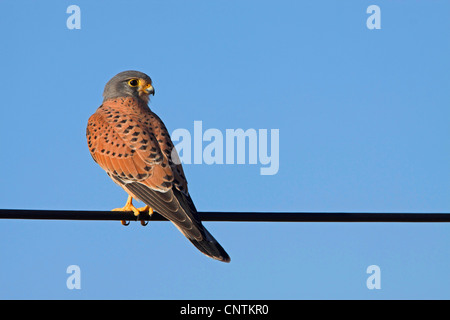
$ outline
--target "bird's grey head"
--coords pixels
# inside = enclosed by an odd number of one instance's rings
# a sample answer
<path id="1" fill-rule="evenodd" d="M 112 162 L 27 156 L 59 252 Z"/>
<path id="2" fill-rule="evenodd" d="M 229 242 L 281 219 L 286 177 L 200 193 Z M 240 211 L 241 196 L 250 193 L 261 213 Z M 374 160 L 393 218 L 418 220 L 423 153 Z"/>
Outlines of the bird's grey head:
<path id="1" fill-rule="evenodd" d="M 152 81 L 150 77 L 142 72 L 136 71 L 126 71 L 119 73 L 109 80 L 106 85 L 103 93 L 104 101 L 110 99 L 121 97 L 129 97 L 131 96 L 148 103 L 149 99 L 149 94 L 154 95 L 155 91 L 152 85 Z"/>

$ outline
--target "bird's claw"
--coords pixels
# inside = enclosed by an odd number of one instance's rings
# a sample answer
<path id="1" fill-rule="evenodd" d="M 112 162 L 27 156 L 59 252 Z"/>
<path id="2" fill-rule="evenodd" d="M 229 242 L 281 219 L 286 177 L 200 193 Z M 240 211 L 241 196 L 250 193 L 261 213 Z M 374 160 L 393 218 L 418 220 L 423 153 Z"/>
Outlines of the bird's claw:
<path id="1" fill-rule="evenodd" d="M 147 213 L 151 216 L 153 213 L 153 209 L 147 205 L 144 207 L 136 209 L 141 213 L 149 212 Z M 148 221 L 141 220 L 140 218 L 140 214 L 137 216 L 142 226 L 146 226 L 148 225 Z"/>
<path id="2" fill-rule="evenodd" d="M 145 207 L 139 208 L 135 208 L 132 202 L 132 198 L 133 197 L 129 196 L 125 205 L 123 208 L 118 208 L 111 210 L 113 211 L 130 212 L 131 210 L 140 222 L 142 226 L 145 226 L 149 223 L 145 221 L 140 219 L 141 213 L 149 212 L 147 213 L 151 216 L 153 213 L 153 209 L 151 208 L 147 205 Z M 125 226 L 127 226 L 131 223 L 129 221 L 121 220 L 121 224 Z"/>
<path id="3" fill-rule="evenodd" d="M 143 226 L 147 226 L 148 225 L 148 221 L 140 220 L 140 224 Z"/>

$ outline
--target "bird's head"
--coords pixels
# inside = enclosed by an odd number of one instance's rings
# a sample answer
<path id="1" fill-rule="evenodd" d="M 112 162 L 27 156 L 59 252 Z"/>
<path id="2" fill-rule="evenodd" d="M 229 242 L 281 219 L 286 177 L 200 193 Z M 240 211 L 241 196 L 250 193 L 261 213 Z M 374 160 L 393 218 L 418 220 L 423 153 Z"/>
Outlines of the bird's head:
<path id="1" fill-rule="evenodd" d="M 103 94 L 104 100 L 112 99 L 120 97 L 127 97 L 131 96 L 148 104 L 150 94 L 154 96 L 155 92 L 151 78 L 147 75 L 141 72 L 137 71 L 125 71 L 116 75 L 106 83 Z"/>

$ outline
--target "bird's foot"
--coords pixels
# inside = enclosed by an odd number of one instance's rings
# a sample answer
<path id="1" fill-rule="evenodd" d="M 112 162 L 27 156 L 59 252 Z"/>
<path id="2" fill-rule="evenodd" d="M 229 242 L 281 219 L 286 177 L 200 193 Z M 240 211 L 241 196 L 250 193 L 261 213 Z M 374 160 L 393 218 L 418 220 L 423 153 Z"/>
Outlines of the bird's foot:
<path id="1" fill-rule="evenodd" d="M 153 210 L 150 206 L 147 205 L 144 207 L 136 209 L 141 213 L 148 213 L 150 217 L 151 217 L 154 211 Z M 140 220 L 141 225 L 143 226 L 147 226 L 148 222 L 144 221 L 145 220 Z M 139 215 L 138 218 L 139 220 Z"/>
<path id="2" fill-rule="evenodd" d="M 129 196 L 126 203 L 124 207 L 120 208 L 113 209 L 112 211 L 115 211 L 128 212 L 132 211 L 136 217 L 139 217 L 140 213 L 139 209 L 135 208 L 132 202 L 132 198 L 133 197 Z M 129 222 L 125 221 L 126 220 L 121 220 L 122 225 L 127 226 L 129 225 Z"/>

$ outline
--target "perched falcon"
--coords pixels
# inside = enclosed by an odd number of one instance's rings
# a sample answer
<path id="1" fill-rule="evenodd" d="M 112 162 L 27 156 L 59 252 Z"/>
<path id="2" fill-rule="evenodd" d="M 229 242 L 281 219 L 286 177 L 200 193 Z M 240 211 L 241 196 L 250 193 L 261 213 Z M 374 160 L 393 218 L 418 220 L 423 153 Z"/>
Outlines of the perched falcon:
<path id="1" fill-rule="evenodd" d="M 86 134 L 90 152 L 94 160 L 106 171 L 110 178 L 125 190 L 129 196 L 125 207 L 113 210 L 126 211 L 133 211 L 137 216 L 141 212 L 148 210 L 151 215 L 153 209 L 173 223 L 201 252 L 210 257 L 225 262 L 229 262 L 230 258 L 223 248 L 206 229 L 199 220 L 197 211 L 188 191 L 186 178 L 181 165 L 176 161 L 172 161 L 177 155 L 167 129 L 159 117 L 148 108 L 149 96 L 155 93 L 150 77 L 143 73 L 136 71 L 125 71 L 116 75 L 106 84 L 103 95 L 104 99 L 102 104 L 89 119 Z M 133 198 L 143 201 L 148 206 L 139 209 L 135 208 L 132 203 Z"/>

